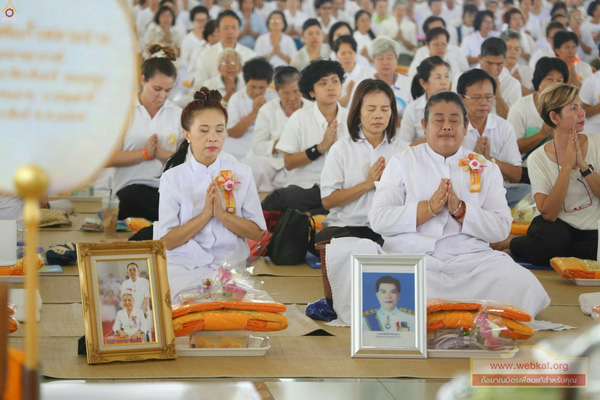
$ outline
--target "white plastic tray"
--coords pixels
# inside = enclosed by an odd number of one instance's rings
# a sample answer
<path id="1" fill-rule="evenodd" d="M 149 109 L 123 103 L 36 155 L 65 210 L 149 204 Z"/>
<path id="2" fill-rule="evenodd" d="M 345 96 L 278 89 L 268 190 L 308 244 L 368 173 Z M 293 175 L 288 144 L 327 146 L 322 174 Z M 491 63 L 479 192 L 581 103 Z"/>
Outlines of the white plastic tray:
<path id="1" fill-rule="evenodd" d="M 177 357 L 227 357 L 250 356 L 264 356 L 270 348 L 269 337 L 258 337 L 250 336 L 248 339 L 248 348 L 191 348 L 189 345 L 189 337 L 187 336 L 176 338 Z"/>
<path id="2" fill-rule="evenodd" d="M 488 350 L 463 350 L 441 349 L 428 349 L 427 354 L 427 358 L 488 358 L 488 357 L 492 358 L 499 357 L 504 354 L 507 354 L 511 352 L 511 350 L 502 350 L 498 351 Z M 516 352 L 511 354 L 508 358 L 513 358 Z"/>
<path id="3" fill-rule="evenodd" d="M 600 286 L 600 279 L 580 279 L 575 278 L 571 280 L 577 285 L 582 286 Z"/>

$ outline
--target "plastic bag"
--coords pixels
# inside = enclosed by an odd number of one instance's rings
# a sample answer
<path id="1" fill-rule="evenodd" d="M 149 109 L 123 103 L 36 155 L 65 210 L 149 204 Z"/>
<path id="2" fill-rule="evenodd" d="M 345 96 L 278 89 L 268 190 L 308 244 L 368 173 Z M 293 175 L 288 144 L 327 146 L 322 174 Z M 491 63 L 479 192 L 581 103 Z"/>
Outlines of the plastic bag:
<path id="1" fill-rule="evenodd" d="M 536 205 L 531 193 L 530 193 L 520 200 L 512 211 L 514 223 L 526 225 L 530 224 L 537 210 Z"/>

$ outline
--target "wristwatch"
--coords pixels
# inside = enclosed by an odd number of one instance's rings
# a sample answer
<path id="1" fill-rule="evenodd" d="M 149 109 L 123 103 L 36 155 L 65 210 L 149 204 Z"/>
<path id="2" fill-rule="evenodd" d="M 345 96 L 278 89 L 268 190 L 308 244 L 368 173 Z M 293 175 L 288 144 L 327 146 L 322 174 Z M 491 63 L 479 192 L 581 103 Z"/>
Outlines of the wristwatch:
<path id="1" fill-rule="evenodd" d="M 491 157 L 490 160 L 492 163 L 496 164 L 497 162 L 496 158 L 495 157 Z"/>
<path id="2" fill-rule="evenodd" d="M 588 167 L 588 169 L 584 171 L 580 171 L 582 177 L 584 178 L 589 175 L 593 172 L 594 172 L 594 169 L 593 165 L 589 164 Z"/>

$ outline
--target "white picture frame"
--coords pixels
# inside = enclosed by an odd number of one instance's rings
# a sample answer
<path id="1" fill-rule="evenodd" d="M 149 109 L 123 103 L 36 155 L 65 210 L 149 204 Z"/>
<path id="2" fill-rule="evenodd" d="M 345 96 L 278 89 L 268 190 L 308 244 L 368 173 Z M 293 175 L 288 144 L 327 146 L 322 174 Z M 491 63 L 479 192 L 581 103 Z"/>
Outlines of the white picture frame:
<path id="1" fill-rule="evenodd" d="M 382 255 L 353 255 L 351 259 L 352 271 L 351 357 L 378 358 L 427 358 L 426 273 L 426 261 L 424 255 Z"/>

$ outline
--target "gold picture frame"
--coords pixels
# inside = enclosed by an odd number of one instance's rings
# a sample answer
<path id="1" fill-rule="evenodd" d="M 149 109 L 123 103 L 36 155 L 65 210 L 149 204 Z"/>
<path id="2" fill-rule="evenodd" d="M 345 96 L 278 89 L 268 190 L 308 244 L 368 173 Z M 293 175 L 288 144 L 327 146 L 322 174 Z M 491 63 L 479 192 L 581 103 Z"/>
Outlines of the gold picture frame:
<path id="1" fill-rule="evenodd" d="M 87 358 L 88 364 L 94 364 L 118 361 L 141 361 L 151 359 L 176 359 L 175 339 L 172 322 L 170 289 L 168 283 L 166 267 L 166 249 L 163 241 L 130 241 L 128 242 L 82 243 L 77 244 L 77 253 L 85 332 Z"/>

